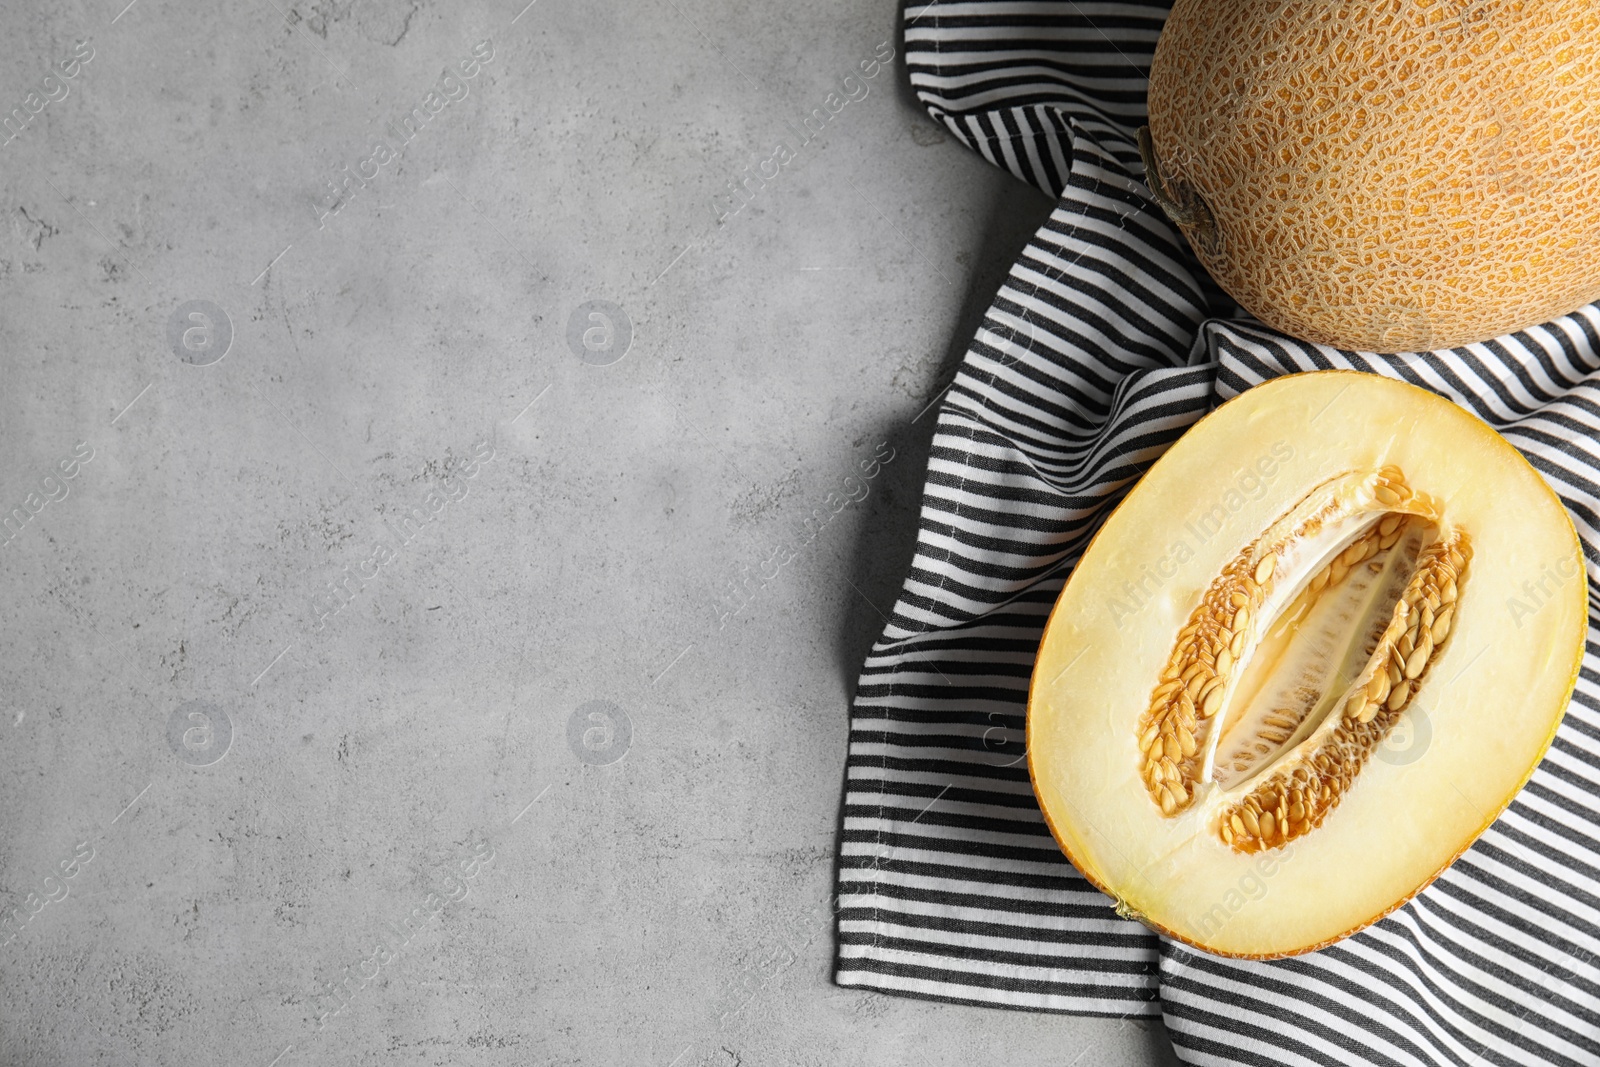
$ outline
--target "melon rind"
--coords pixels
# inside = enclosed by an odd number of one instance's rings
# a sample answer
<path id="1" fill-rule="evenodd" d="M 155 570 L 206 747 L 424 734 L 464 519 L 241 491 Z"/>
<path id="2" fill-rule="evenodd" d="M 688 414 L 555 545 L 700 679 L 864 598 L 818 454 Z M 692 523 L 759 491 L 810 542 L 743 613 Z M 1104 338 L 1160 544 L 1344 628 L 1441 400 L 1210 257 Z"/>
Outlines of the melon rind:
<path id="1" fill-rule="evenodd" d="M 1275 0 L 1176 0 L 1157 43 L 1148 84 L 1148 120 L 1155 156 L 1176 187 L 1203 200 L 1207 227 L 1183 226 L 1202 264 L 1223 289 L 1260 320 L 1289 335 L 1350 350 L 1386 352 L 1442 349 L 1482 341 L 1553 320 L 1600 298 L 1600 30 L 1600 6 L 1589 0 L 1551 0 L 1512 4 L 1279 2 Z"/>

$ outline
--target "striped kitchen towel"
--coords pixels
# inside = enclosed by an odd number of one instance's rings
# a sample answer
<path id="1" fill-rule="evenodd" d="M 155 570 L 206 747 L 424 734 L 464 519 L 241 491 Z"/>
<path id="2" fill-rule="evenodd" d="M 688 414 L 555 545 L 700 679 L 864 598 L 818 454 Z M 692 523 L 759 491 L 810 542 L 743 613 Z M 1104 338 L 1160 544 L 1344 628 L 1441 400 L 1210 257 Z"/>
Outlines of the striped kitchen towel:
<path id="1" fill-rule="evenodd" d="M 1600 304 L 1496 341 L 1438 352 L 1376 356 L 1298 342 L 1259 325 L 1215 288 L 1147 192 L 1134 134 L 1144 117 L 1145 77 L 1167 5 L 1013 0 L 942 0 L 905 9 L 905 49 L 912 85 L 937 122 L 992 163 L 1059 198 L 1056 208 L 1009 272 L 940 407 L 924 491 L 915 557 L 888 625 L 868 656 L 852 709 L 840 854 L 837 983 L 966 1004 L 1113 1016 L 1163 1016 L 1181 1060 L 1194 1064 L 1596 1065 L 1600 1055 L 1600 646 L 1592 635 L 1572 705 L 1544 762 L 1506 814 L 1417 899 L 1366 931 L 1316 954 L 1265 963 L 1212 958 L 1121 919 L 1059 854 L 1032 797 L 1022 748 L 1028 678 L 1044 623 L 1063 582 L 1102 520 L 1163 450 L 1215 405 L 1270 377 L 1309 369 L 1354 368 L 1423 385 L 1477 413 L 1519 448 L 1565 500 L 1583 540 L 1592 588 L 1600 568 Z"/>

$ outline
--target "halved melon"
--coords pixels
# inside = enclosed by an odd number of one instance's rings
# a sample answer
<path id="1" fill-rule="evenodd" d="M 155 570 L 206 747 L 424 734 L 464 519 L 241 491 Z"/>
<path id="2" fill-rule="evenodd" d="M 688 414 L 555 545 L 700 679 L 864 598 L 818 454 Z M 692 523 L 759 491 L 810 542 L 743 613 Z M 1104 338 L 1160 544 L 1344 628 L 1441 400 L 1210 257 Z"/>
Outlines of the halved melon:
<path id="1" fill-rule="evenodd" d="M 1111 896 L 1120 912 L 1201 949 L 1225 955 L 1274 958 L 1319 948 L 1375 922 L 1430 882 L 1488 827 L 1528 778 L 1554 736 L 1576 680 L 1586 633 L 1587 580 L 1579 542 L 1560 501 L 1520 454 L 1480 419 L 1430 392 L 1373 375 L 1337 371 L 1290 375 L 1250 389 L 1198 423 L 1157 462 L 1104 525 L 1056 602 L 1037 657 L 1027 714 L 1027 753 L 1036 796 L 1059 845 L 1084 876 Z"/>

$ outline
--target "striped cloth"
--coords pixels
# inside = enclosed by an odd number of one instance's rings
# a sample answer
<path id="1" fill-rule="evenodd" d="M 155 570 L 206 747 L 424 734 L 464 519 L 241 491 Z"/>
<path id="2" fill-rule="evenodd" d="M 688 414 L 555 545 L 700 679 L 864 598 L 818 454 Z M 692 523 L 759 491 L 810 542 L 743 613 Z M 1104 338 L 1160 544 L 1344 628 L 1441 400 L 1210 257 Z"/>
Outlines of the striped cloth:
<path id="1" fill-rule="evenodd" d="M 991 162 L 1059 198 L 1057 207 L 1008 274 L 942 403 L 931 451 L 915 558 L 889 622 L 865 664 L 852 710 L 840 854 L 837 983 L 968 1004 L 1111 1016 L 1162 1016 L 1185 1064 L 1593 1065 L 1600 1062 L 1600 655 L 1593 627 L 1576 695 L 1548 756 L 1507 813 L 1425 893 L 1369 930 L 1313 955 L 1263 963 L 1211 958 L 1126 921 L 1064 861 L 1042 821 L 1030 788 L 1022 747 L 1027 686 L 1040 633 L 1064 580 L 1104 517 L 1165 448 L 1213 406 L 1272 376 L 1317 368 L 1353 368 L 1421 384 L 1478 414 L 1518 446 L 1568 505 L 1584 544 L 1592 584 L 1600 568 L 1600 304 L 1519 334 L 1454 350 L 1383 357 L 1300 343 L 1263 328 L 1213 286 L 1145 189 L 1134 133 L 1143 120 L 1145 73 L 1167 9 L 1159 4 L 968 0 L 907 7 L 904 42 L 912 85 L 935 119 Z"/>

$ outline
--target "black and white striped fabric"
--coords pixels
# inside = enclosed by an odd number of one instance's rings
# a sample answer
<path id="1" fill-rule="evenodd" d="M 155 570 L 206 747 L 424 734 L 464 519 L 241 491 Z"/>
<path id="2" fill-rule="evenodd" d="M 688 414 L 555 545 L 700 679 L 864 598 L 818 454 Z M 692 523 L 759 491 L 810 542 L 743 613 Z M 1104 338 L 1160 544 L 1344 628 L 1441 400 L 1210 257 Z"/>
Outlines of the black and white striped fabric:
<path id="1" fill-rule="evenodd" d="M 1493 424 L 1533 462 L 1568 505 L 1584 543 L 1592 592 L 1600 565 L 1600 304 L 1527 332 L 1451 351 L 1380 357 L 1300 343 L 1261 327 L 1214 287 L 1147 193 L 1133 135 L 1143 118 L 1146 69 L 1167 12 L 1164 4 L 950 0 L 906 8 L 905 49 L 913 86 L 936 120 L 991 162 L 1061 199 L 1010 273 L 941 405 L 925 486 L 916 556 L 890 621 L 866 662 L 852 710 L 839 885 L 837 982 L 899 994 L 994 1006 L 1102 1015 L 1162 1016 L 1186 1064 L 1593 1065 L 1600 1062 L 1600 654 L 1593 628 L 1577 693 L 1547 758 L 1508 812 L 1435 884 L 1390 918 L 1324 952 L 1257 963 L 1210 958 L 1125 921 L 1062 859 L 1035 806 L 1023 758 L 1025 700 L 1032 661 L 1050 606 L 1099 523 L 1166 447 L 1211 408 L 1266 378 L 1314 368 L 1352 368 L 1406 380 L 1439 392 Z"/>

